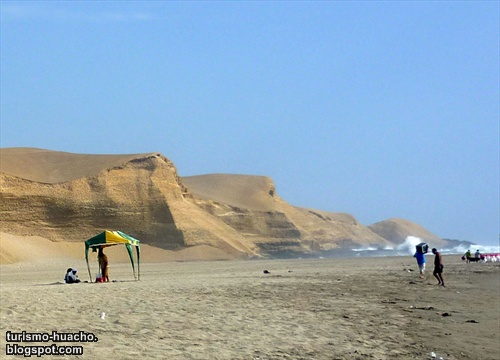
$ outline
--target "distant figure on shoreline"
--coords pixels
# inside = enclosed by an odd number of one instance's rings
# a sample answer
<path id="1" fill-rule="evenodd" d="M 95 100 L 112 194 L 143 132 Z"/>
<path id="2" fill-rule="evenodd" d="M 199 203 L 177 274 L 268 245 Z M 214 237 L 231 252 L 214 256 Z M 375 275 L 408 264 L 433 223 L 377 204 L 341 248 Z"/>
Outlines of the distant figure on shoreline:
<path id="1" fill-rule="evenodd" d="M 104 254 L 103 249 L 102 247 L 99 247 L 98 256 L 98 260 L 101 273 L 103 278 L 105 282 L 109 282 L 109 270 L 108 259 L 106 255 Z"/>
<path id="2" fill-rule="evenodd" d="M 436 278 L 438 281 L 438 285 L 442 285 L 443 287 L 445 286 L 444 281 L 442 274 L 444 266 L 443 267 L 442 257 L 440 252 L 438 252 L 436 248 L 432 248 L 432 252 L 435 256 L 434 263 L 434 270 L 433 274 Z"/>
<path id="3" fill-rule="evenodd" d="M 482 256 L 481 255 L 479 251 L 480 250 L 477 250 L 474 257 L 472 257 L 470 250 L 467 250 L 467 251 L 462 258 L 462 260 L 466 260 L 467 263 L 474 262 L 480 262 Z"/>

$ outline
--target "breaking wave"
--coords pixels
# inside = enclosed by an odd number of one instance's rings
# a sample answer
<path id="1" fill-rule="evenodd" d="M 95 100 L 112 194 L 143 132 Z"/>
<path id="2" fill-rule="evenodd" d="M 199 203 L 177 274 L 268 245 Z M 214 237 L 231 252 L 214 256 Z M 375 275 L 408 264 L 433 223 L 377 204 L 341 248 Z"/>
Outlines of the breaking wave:
<path id="1" fill-rule="evenodd" d="M 352 255 L 357 257 L 389 256 L 403 256 L 414 255 L 417 245 L 424 242 L 421 238 L 413 236 L 408 236 L 403 243 L 395 247 L 385 246 L 387 247 L 369 247 L 352 249 Z M 482 254 L 493 253 L 500 253 L 500 246 L 487 246 L 476 244 L 471 245 L 468 247 L 462 244 L 448 248 L 440 248 L 439 251 L 443 254 L 464 254 L 468 249 L 473 253 L 478 249 Z M 430 243 L 430 248 L 433 246 Z"/>

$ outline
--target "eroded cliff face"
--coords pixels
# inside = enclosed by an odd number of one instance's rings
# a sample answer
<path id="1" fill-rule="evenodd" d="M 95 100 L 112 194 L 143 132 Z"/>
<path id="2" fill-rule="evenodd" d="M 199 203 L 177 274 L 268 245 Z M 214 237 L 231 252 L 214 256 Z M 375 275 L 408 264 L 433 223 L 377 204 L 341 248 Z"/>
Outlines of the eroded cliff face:
<path id="1" fill-rule="evenodd" d="M 297 224 L 302 236 L 302 242 L 309 245 L 313 250 L 322 252 L 333 250 L 340 248 L 358 248 L 374 246 L 387 246 L 391 243 L 375 233 L 365 226 L 360 223 L 351 215 L 344 213 L 335 213 L 312 209 L 293 207 L 288 204 L 283 205 L 289 218 Z"/>
<path id="2" fill-rule="evenodd" d="M 251 210 L 232 206 L 222 203 L 206 200 L 197 199 L 197 205 L 215 218 L 233 229 L 248 242 L 255 245 L 261 255 L 273 255 L 289 253 L 292 254 L 306 253 L 310 252 L 310 247 L 302 245 L 301 234 L 294 223 L 288 219 L 285 213 L 276 211 L 263 211 Z"/>
<path id="3" fill-rule="evenodd" d="M 181 178 L 192 194 L 197 205 L 204 210 L 236 230 L 240 234 L 259 248 L 261 254 L 280 257 L 318 254 L 340 248 L 356 246 L 360 247 L 374 245 L 384 246 L 390 243 L 356 221 L 354 217 L 347 214 L 333 213 L 295 207 L 289 204 L 278 196 L 272 179 L 262 176 L 219 174 L 211 174 Z"/>
<path id="4" fill-rule="evenodd" d="M 161 156 L 152 155 L 145 157 L 141 157 L 112 168 L 103 170 L 96 175 L 60 183 L 43 183 L 1 174 L 0 210 L 3 215 L 1 221 L 2 231 L 23 235 L 37 235 L 58 241 L 79 241 L 95 234 L 96 229 L 121 229 L 132 232 L 146 242 L 166 248 L 177 248 L 185 245 L 182 232 L 176 228 L 168 201 L 181 200 L 187 191 L 180 184 L 173 164 Z"/>

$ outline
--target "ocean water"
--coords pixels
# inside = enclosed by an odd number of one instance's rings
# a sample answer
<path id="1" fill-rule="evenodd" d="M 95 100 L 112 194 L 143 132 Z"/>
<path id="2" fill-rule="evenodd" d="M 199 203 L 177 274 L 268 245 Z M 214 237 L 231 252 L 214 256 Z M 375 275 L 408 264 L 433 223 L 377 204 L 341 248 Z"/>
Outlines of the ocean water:
<path id="1" fill-rule="evenodd" d="M 412 257 L 416 250 L 416 245 L 417 245 L 423 242 L 420 238 L 412 236 L 408 236 L 403 244 L 396 247 L 392 247 L 380 248 L 372 247 L 352 249 L 352 254 L 348 254 L 351 256 L 360 257 L 383 256 L 406 256 L 411 255 Z M 500 253 L 500 246 L 487 246 L 476 244 L 469 246 L 459 245 L 455 247 L 438 249 L 443 255 L 448 254 L 463 254 L 469 249 L 473 255 L 478 249 L 482 254 L 495 253 Z M 429 253 L 431 256 L 430 248 L 432 248 L 432 244 L 429 244 Z"/>

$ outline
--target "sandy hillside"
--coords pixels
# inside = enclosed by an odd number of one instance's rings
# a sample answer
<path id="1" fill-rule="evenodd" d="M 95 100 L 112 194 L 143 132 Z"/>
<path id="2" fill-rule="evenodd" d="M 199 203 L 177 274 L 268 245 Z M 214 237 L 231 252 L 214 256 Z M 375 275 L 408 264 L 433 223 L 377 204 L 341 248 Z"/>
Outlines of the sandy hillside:
<path id="1" fill-rule="evenodd" d="M 396 218 L 390 219 L 373 224 L 367 227 L 372 231 L 382 237 L 397 245 L 403 243 L 407 236 L 412 236 L 417 237 L 426 242 L 432 243 L 438 246 L 442 246 L 446 243 L 441 238 L 429 231 L 420 225 L 404 219 Z"/>
<path id="2" fill-rule="evenodd" d="M 85 264 L 84 241 L 78 242 L 54 242 L 38 236 L 30 236 L 24 237 L 0 232 L 0 265 L 20 263 L 24 265 L 33 264 L 43 264 L 49 262 L 56 264 L 60 264 L 61 269 L 78 265 L 83 270 Z M 204 245 L 200 245 L 186 248 L 175 251 L 171 251 L 144 244 L 141 247 L 141 262 L 145 263 L 158 262 L 183 261 L 196 261 L 205 260 L 209 261 L 220 260 L 235 260 L 237 257 L 219 249 Z M 106 251 L 111 262 L 129 264 L 130 261 L 126 249 L 122 246 L 109 247 Z M 90 262 L 96 262 L 96 255 L 90 252 L 89 257 Z"/>
<path id="3" fill-rule="evenodd" d="M 235 207 L 261 211 L 275 211 L 279 209 L 273 195 L 276 191 L 274 184 L 270 178 L 262 176 L 257 176 L 230 174 L 208 174 L 204 175 L 182 177 L 182 180 L 192 193 L 204 198 L 222 202 Z"/>
<path id="4" fill-rule="evenodd" d="M 288 249 L 293 252 L 311 249 L 325 251 L 335 249 L 341 246 L 355 246 L 360 247 L 375 244 L 381 246 L 392 244 L 360 223 L 351 215 L 297 207 L 289 204 L 278 195 L 272 179 L 262 176 L 223 174 L 208 174 L 199 176 L 181 177 L 183 182 L 194 196 L 202 200 L 199 204 L 212 214 L 219 217 L 228 224 L 246 234 L 262 246 L 268 249 L 273 248 L 280 250 Z M 249 211 L 253 211 L 251 221 L 242 221 L 242 217 Z"/>

